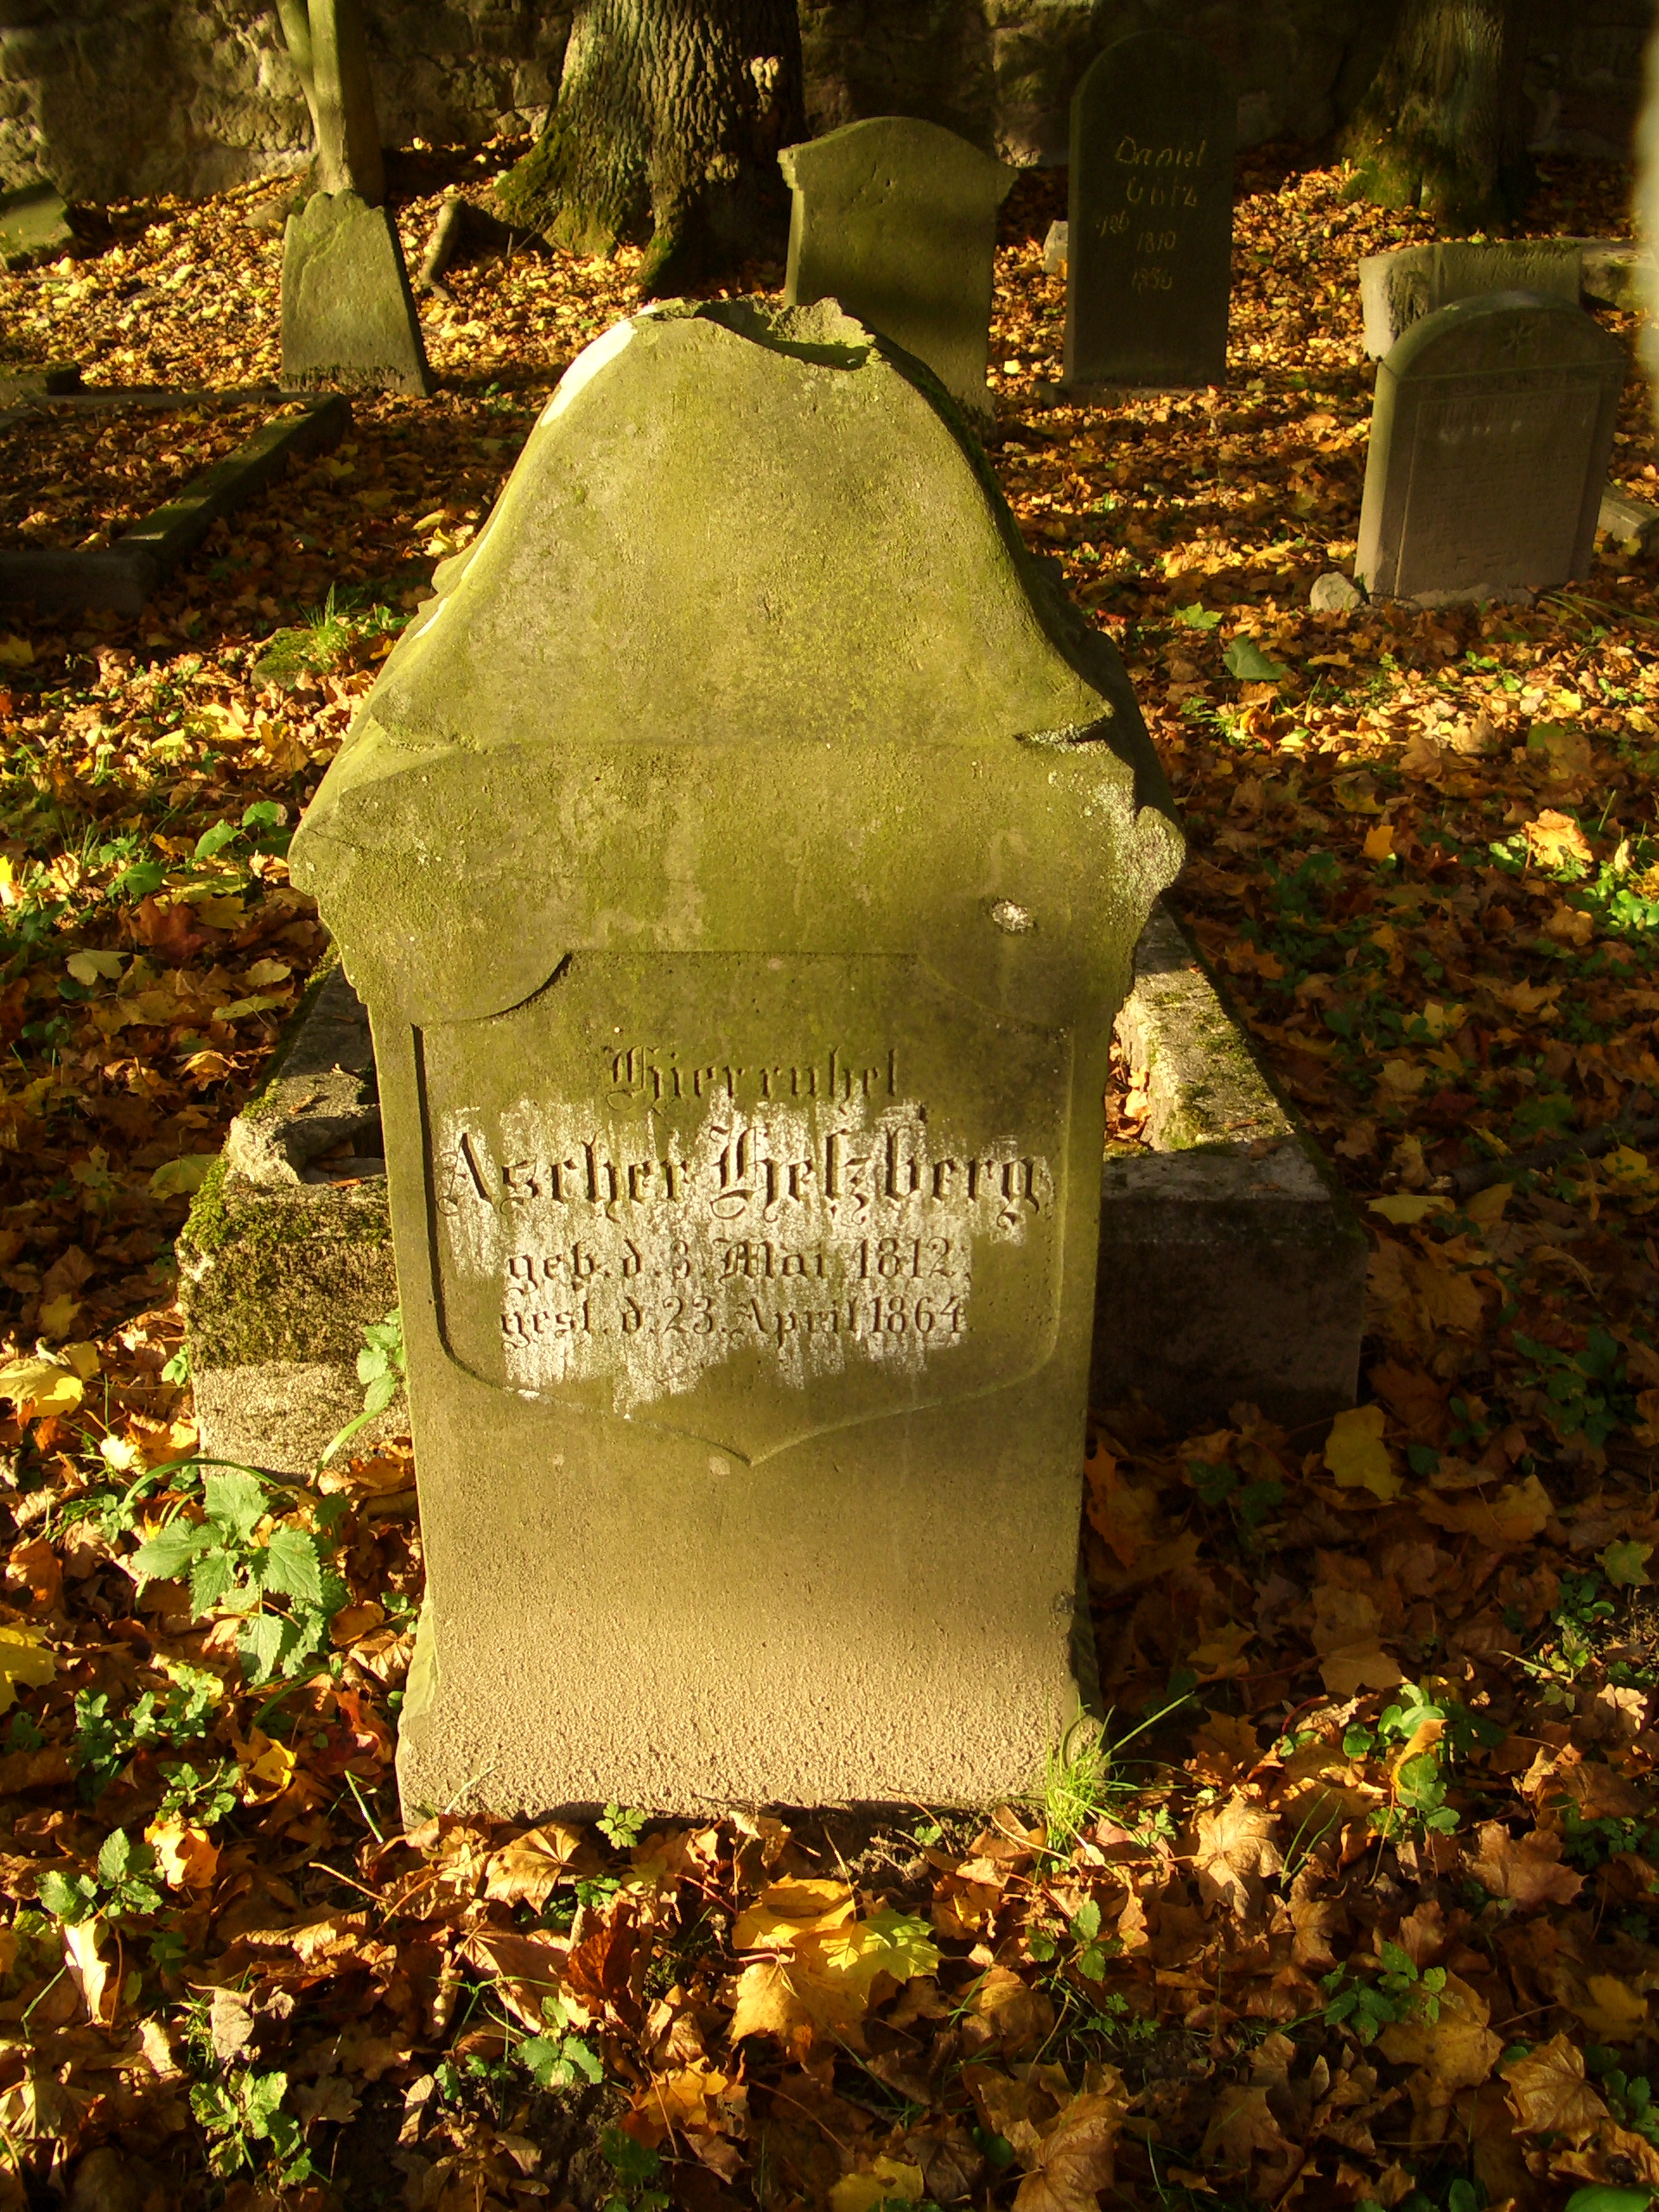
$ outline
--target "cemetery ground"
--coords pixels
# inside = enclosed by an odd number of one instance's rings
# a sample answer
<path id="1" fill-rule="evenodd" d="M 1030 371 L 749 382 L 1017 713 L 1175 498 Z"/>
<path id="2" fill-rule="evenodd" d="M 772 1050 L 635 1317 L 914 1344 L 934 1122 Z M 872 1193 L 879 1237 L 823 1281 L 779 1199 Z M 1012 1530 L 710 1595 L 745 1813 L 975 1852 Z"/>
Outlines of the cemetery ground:
<path id="1" fill-rule="evenodd" d="M 1087 1555 L 1109 1720 L 1103 1750 L 1075 1735 L 1018 1804 L 666 1823 L 621 1805 L 589 1827 L 398 1818 L 391 1757 L 422 1580 L 411 1455 L 392 1446 L 296 1487 L 197 1465 L 168 1246 L 325 944 L 284 868 L 286 837 L 435 564 L 477 528 L 558 372 L 630 304 L 630 269 L 534 253 L 461 265 L 423 309 L 436 397 L 358 401 L 346 441 L 223 523 L 137 619 L 0 617 L 0 1276 L 10 1303 L 0 1498 L 11 1522 L 0 1625 L 0 2206 L 552 2206 L 988 2204 L 1084 2212 L 1105 2187 L 1136 2206 L 1556 2207 L 1586 2183 L 1617 2212 L 1659 2186 L 1659 1798 L 1655 1797 L 1659 1433 L 1659 599 L 1651 567 L 1604 543 L 1592 575 L 1536 607 L 1312 614 L 1309 586 L 1354 553 L 1371 377 L 1361 357 L 1357 259 L 1427 226 L 1341 203 L 1336 177 L 1251 156 L 1241 173 L 1230 386 L 1074 413 L 1056 402 L 1063 292 L 1040 260 L 1060 181 L 1027 178 L 1005 211 L 993 346 L 999 473 L 1025 531 L 1121 645 L 1186 819 L 1192 854 L 1175 899 L 1362 1214 L 1374 1245 L 1361 1405 L 1325 1433 L 1286 1433 L 1245 1405 L 1214 1433 L 1169 1436 L 1134 1408 L 1101 1408 L 1089 1446 Z M 14 360 L 79 359 L 92 382 L 243 387 L 275 375 L 279 233 L 247 226 L 274 188 L 83 215 L 79 255 L 0 282 L 0 314 Z M 1554 163 L 1529 225 L 1581 235 L 1622 230 L 1625 176 Z M 406 158 L 392 183 L 412 266 L 450 175 L 483 179 L 497 154 Z M 91 471 L 81 507 L 44 478 L 8 529 L 106 532 L 129 494 Z M 1645 390 L 1631 380 L 1614 474 L 1638 498 L 1656 480 Z M 151 422 L 159 478 L 202 423 Z M 1137 1100 L 1112 1101 L 1114 1140 L 1135 1142 Z"/>

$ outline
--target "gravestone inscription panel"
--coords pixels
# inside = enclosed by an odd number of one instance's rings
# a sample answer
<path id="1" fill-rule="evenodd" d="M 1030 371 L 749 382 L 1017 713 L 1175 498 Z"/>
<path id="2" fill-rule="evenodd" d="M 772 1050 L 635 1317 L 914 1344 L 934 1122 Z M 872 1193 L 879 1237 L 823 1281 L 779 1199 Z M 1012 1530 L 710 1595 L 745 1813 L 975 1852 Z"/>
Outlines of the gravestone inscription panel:
<path id="1" fill-rule="evenodd" d="M 1236 101 L 1225 75 L 1211 54 L 1192 41 L 1162 32 L 1144 32 L 1119 40 L 1101 53 L 1085 73 L 1071 101 L 1065 379 L 1073 387 L 1195 387 L 1224 381 L 1230 304 Z"/>
<path id="2" fill-rule="evenodd" d="M 875 118 L 849 124 L 820 138 L 782 149 L 778 159 L 793 194 L 785 286 L 786 302 L 803 305 L 827 298 L 921 359 L 969 414 L 981 416 L 990 411 L 986 384 L 997 213 L 1016 172 L 938 124 L 910 118 Z"/>
<path id="3" fill-rule="evenodd" d="M 597 340 L 569 370 L 484 530 L 391 658 L 295 841 L 296 877 L 316 890 L 372 1021 L 419 1462 L 429 1590 L 399 1741 L 408 1807 L 862 1800 L 982 1802 L 1028 1782 L 1079 1693 L 1071 1658 L 1108 1038 L 1150 902 L 1179 858 L 1166 795 L 1119 662 L 1032 561 L 931 380 L 837 308 L 728 304 L 647 311 Z"/>
<path id="4" fill-rule="evenodd" d="M 1624 370 L 1623 349 L 1586 313 L 1560 298 L 1511 291 L 1458 301 L 1415 323 L 1379 364 L 1355 574 L 1374 597 L 1414 597 L 1430 604 L 1497 599 L 1552 589 L 1586 570 L 1590 561 Z"/>

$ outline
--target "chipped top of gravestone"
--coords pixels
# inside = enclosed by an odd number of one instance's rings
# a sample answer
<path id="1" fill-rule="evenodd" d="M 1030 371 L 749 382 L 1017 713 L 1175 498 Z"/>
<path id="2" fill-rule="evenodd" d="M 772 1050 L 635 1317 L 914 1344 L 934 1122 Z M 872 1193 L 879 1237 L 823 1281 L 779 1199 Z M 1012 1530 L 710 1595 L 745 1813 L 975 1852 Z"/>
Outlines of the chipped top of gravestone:
<path id="1" fill-rule="evenodd" d="M 985 376 L 993 284 L 995 213 L 1013 184 L 1015 171 L 941 126 L 916 118 L 870 118 L 779 152 L 779 162 L 794 194 L 785 289 L 789 302 L 806 304 L 832 295 L 845 309 L 927 363 L 960 404 L 979 413 L 986 409 Z"/>
<path id="2" fill-rule="evenodd" d="M 1515 289 L 1560 299 L 1575 307 L 1580 302 L 1583 265 L 1582 245 L 1577 240 L 1545 239 L 1514 241 L 1445 241 L 1403 248 L 1362 258 L 1359 264 L 1365 352 L 1379 359 L 1420 320 L 1459 300 Z"/>
<path id="3" fill-rule="evenodd" d="M 422 334 L 395 222 L 385 207 L 371 207 L 354 193 L 316 194 L 287 219 L 282 282 L 283 382 L 290 389 L 394 390 L 423 397 L 430 387 Z"/>
<path id="4" fill-rule="evenodd" d="M 544 411 L 491 517 L 392 654 L 296 837 L 296 880 L 321 891 L 359 988 L 416 996 L 439 988 L 432 941 L 471 944 L 480 1001 L 544 982 L 537 963 L 581 944 L 823 950 L 915 901 L 897 854 L 906 808 L 969 803 L 1000 747 L 1012 773 L 1023 756 L 1057 791 L 1086 776 L 1097 827 L 1077 849 L 1096 874 L 1109 816 L 1128 823 L 1115 865 L 1161 882 L 1177 844 L 1166 789 L 1118 658 L 1032 559 L 978 447 L 926 371 L 828 303 L 800 310 L 735 302 L 651 309 L 614 327 L 577 358 Z M 728 790 L 752 817 L 753 848 L 719 870 L 694 853 Z M 804 887 L 816 870 L 834 871 L 836 837 L 850 838 L 864 878 L 858 901 L 825 882 L 814 909 Z M 532 885 L 536 927 L 520 927 Z M 706 757 L 688 778 L 688 747 Z"/>

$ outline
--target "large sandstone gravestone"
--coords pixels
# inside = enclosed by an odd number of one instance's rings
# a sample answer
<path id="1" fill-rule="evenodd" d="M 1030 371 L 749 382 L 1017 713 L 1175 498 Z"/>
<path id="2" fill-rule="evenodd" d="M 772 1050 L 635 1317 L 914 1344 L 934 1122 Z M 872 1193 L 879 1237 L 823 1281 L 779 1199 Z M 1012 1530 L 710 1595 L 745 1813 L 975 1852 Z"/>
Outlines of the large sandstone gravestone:
<path id="1" fill-rule="evenodd" d="M 1560 298 L 1510 291 L 1457 302 L 1413 326 L 1379 365 L 1355 573 L 1374 597 L 1415 598 L 1427 604 L 1519 597 L 1556 588 L 1589 566 L 1624 369 L 1623 349 L 1584 311 Z"/>
<path id="2" fill-rule="evenodd" d="M 793 194 L 785 296 L 791 306 L 833 298 L 849 314 L 918 357 L 970 414 L 982 417 L 990 411 L 986 384 L 997 213 L 1016 172 L 936 124 L 907 118 L 875 118 L 847 125 L 819 139 L 784 149 L 778 159 Z"/>
<path id="3" fill-rule="evenodd" d="M 826 303 L 804 311 L 737 302 L 647 311 L 594 342 L 567 372 L 485 528 L 390 659 L 295 839 L 295 880 L 316 895 L 371 1014 L 421 1483 L 429 1592 L 401 1730 L 399 1780 L 408 1808 L 897 1800 L 981 1804 L 1027 1783 L 1078 1698 L 1072 1662 L 1082 1436 L 1093 1329 L 1107 1041 L 1146 917 L 1181 852 L 1166 790 L 1120 663 L 1031 558 L 967 435 L 917 365 Z"/>
<path id="4" fill-rule="evenodd" d="M 1065 374 L 1069 386 L 1188 388 L 1224 382 L 1230 302 L 1236 100 L 1221 67 L 1204 48 L 1165 32 L 1143 32 L 1119 40 L 1097 56 L 1079 83 L 1071 105 Z"/>
<path id="5" fill-rule="evenodd" d="M 387 207 L 369 206 L 356 193 L 316 194 L 287 220 L 282 286 L 283 378 L 289 389 L 383 390 L 425 396 L 431 387 L 420 326 L 395 221 Z"/>
<path id="6" fill-rule="evenodd" d="M 1459 300 L 1500 291 L 1520 290 L 1559 298 L 1575 307 L 1580 302 L 1584 277 L 1583 241 L 1541 239 L 1516 241 L 1449 241 L 1403 248 L 1361 258 L 1359 264 L 1364 346 L 1367 355 L 1380 360 L 1416 321 Z"/>

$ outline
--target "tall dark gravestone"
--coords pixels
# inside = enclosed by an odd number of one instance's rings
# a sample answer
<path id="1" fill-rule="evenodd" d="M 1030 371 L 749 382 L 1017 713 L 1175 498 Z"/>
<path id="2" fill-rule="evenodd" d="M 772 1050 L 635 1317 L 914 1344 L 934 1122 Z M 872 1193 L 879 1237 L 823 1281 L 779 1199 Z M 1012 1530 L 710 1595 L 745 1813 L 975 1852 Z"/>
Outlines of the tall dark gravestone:
<path id="1" fill-rule="evenodd" d="M 879 118 L 861 121 L 780 152 L 779 161 L 793 194 L 785 297 L 790 306 L 833 298 L 849 313 L 921 359 L 969 414 L 982 417 L 990 411 L 986 384 L 997 211 L 1011 188 L 1016 172 L 938 124 L 910 118 Z"/>
<path id="2" fill-rule="evenodd" d="M 1551 590 L 1585 571 L 1590 563 L 1625 365 L 1619 344 L 1578 307 L 1559 298 L 1516 290 L 1458 301 L 1416 322 L 1379 364 L 1355 573 L 1373 595 L 1451 603 Z"/>
<path id="3" fill-rule="evenodd" d="M 1146 32 L 1123 38 L 1103 51 L 1084 74 L 1071 101 L 1065 377 L 1069 386 L 1188 388 L 1222 383 L 1225 378 L 1230 283 L 1236 100 L 1222 68 L 1206 49 L 1168 33 Z"/>
<path id="4" fill-rule="evenodd" d="M 1072 1645 L 1109 1036 L 1151 904 L 1181 855 L 1166 791 L 1120 662 L 1030 557 L 976 449 L 913 367 L 827 302 L 803 310 L 739 302 L 645 311 L 594 343 L 567 371 L 488 521 L 389 659 L 294 841 L 294 877 L 316 893 L 372 1020 L 420 1480 L 428 1594 L 399 1733 L 405 1807 L 634 1805 L 705 1814 L 712 1804 L 874 1799 L 982 1805 L 1028 1784 L 1077 1701 Z"/>

